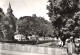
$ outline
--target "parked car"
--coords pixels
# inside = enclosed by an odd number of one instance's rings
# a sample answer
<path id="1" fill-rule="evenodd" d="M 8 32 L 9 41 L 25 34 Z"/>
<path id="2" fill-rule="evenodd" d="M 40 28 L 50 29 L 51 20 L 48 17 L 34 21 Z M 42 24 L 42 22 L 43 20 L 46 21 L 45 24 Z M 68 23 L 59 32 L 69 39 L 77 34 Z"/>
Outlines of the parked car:
<path id="1" fill-rule="evenodd" d="M 39 37 L 39 39 L 38 37 L 39 41 L 44 41 L 44 37 Z"/>
<path id="2" fill-rule="evenodd" d="M 33 35 L 32 36 L 28 36 L 29 40 L 34 41 L 36 41 L 38 37 L 39 36 Z"/>
<path id="3" fill-rule="evenodd" d="M 33 36 L 28 36 L 29 40 L 30 41 L 35 43 L 36 45 L 39 41 L 38 36 L 36 35 L 31 35 Z"/>
<path id="4" fill-rule="evenodd" d="M 26 36 L 21 34 L 17 34 L 14 36 L 14 40 L 18 41 L 22 41 L 26 40 Z"/>

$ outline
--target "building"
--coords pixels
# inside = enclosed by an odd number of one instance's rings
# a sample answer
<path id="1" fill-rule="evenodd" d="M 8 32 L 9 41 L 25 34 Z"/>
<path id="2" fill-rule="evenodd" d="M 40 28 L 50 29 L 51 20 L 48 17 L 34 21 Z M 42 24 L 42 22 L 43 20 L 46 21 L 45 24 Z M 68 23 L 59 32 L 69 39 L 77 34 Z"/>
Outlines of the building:
<path id="1" fill-rule="evenodd" d="M 13 15 L 13 11 L 11 7 L 11 4 L 9 2 L 9 8 L 8 6 L 7 13 L 4 15 L 6 16 L 5 20 L 9 22 L 11 28 L 11 32 L 13 29 L 13 32 L 16 32 L 16 24 L 17 18 Z"/>

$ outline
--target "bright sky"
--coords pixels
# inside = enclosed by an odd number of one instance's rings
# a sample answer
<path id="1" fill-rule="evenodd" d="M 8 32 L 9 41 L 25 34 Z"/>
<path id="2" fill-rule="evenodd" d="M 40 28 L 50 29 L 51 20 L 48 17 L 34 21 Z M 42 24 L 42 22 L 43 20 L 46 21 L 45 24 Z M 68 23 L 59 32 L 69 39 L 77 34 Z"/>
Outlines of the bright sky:
<path id="1" fill-rule="evenodd" d="M 10 1 L 12 9 L 13 9 L 13 12 L 16 18 L 17 17 L 18 18 L 22 16 L 31 16 L 32 14 L 36 14 L 37 16 L 41 16 L 45 18 L 47 20 L 49 20 L 49 18 L 47 14 L 48 10 L 46 9 L 46 5 L 49 3 L 47 1 L 49 0 L 0 0 L 0 7 L 4 9 L 3 10 L 6 14 L 9 3 L 9 1 Z"/>

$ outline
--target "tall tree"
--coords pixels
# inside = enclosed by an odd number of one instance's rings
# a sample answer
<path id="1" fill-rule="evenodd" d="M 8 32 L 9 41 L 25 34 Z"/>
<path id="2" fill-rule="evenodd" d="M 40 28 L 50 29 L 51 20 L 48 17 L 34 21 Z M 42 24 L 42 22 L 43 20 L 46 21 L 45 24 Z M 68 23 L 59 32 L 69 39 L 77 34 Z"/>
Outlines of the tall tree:
<path id="1" fill-rule="evenodd" d="M 73 17 L 77 11 L 78 12 L 80 9 L 79 5 L 80 7 L 80 1 L 78 0 L 49 0 L 48 3 L 49 1 L 49 5 L 47 5 L 47 8 L 49 12 L 48 13 L 49 16 L 53 26 L 55 28 L 54 32 L 55 30 L 55 34 L 57 37 L 61 37 L 64 42 L 65 40 L 65 39 L 73 35 L 74 33 L 73 34 L 74 30 L 75 26 L 76 27 L 74 18 Z"/>

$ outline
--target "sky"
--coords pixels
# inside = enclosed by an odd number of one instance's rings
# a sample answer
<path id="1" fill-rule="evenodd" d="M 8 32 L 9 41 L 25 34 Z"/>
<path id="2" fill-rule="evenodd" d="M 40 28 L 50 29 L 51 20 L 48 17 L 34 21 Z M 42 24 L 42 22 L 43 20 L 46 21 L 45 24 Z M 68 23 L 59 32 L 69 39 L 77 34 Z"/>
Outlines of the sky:
<path id="1" fill-rule="evenodd" d="M 23 16 L 32 16 L 32 14 L 37 14 L 35 15 L 43 17 L 47 20 L 49 20 L 48 14 L 47 16 L 48 10 L 46 9 L 46 5 L 48 5 L 48 1 L 47 3 L 48 0 L 0 0 L 0 6 L 3 10 L 5 14 L 7 11 L 8 5 L 9 7 L 9 2 L 10 2 L 12 10 L 13 10 L 13 15 L 14 13 L 15 17 L 19 18 Z"/>

